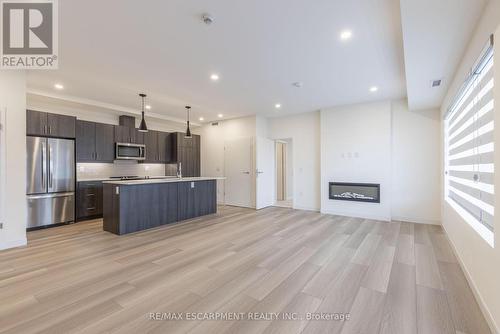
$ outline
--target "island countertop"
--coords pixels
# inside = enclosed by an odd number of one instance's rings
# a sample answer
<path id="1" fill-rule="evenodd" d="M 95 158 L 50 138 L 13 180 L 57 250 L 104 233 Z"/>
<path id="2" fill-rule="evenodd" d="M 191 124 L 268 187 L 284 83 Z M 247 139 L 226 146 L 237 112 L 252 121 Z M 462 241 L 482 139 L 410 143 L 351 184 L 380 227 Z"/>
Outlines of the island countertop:
<path id="1" fill-rule="evenodd" d="M 104 181 L 103 184 L 111 184 L 123 186 L 133 185 L 152 184 L 164 183 L 187 182 L 203 181 L 210 180 L 224 180 L 226 177 L 184 177 L 180 178 L 176 177 L 166 177 L 164 178 L 152 179 L 128 180 L 112 180 Z"/>

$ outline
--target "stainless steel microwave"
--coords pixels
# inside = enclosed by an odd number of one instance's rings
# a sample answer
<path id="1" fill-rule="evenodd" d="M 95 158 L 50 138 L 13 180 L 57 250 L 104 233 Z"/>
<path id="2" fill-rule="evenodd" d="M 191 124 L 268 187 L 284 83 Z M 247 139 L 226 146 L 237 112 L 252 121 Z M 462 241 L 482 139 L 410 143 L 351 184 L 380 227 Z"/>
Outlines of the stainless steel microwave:
<path id="1" fill-rule="evenodd" d="M 115 156 L 115 160 L 145 160 L 146 154 L 146 149 L 145 145 L 140 144 L 122 143 L 116 143 Z"/>

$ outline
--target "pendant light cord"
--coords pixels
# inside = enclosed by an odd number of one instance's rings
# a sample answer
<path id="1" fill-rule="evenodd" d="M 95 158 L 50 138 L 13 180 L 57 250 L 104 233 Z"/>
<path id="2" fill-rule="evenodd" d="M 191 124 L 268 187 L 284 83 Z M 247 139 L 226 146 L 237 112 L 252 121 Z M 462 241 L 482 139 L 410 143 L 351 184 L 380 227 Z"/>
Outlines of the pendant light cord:
<path id="1" fill-rule="evenodd" d="M 144 119 L 144 113 L 145 113 L 144 109 L 145 109 L 144 101 L 145 97 L 143 95 L 142 98 L 142 115 Z"/>

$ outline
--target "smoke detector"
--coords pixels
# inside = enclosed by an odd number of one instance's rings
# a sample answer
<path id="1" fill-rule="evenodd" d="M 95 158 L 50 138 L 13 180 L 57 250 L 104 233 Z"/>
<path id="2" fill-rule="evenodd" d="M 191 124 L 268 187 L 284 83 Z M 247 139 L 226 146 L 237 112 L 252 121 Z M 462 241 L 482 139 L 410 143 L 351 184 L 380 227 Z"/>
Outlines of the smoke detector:
<path id="1" fill-rule="evenodd" d="M 209 14 L 203 14 L 202 17 L 203 22 L 208 25 L 212 24 L 214 22 L 214 18 Z"/>
<path id="2" fill-rule="evenodd" d="M 293 82 L 292 85 L 297 88 L 301 88 L 303 85 L 303 83 L 301 82 Z"/>
<path id="3" fill-rule="evenodd" d="M 431 82 L 431 86 L 432 88 L 439 87 L 441 85 L 442 81 L 442 79 L 435 79 L 437 80 L 432 80 Z"/>

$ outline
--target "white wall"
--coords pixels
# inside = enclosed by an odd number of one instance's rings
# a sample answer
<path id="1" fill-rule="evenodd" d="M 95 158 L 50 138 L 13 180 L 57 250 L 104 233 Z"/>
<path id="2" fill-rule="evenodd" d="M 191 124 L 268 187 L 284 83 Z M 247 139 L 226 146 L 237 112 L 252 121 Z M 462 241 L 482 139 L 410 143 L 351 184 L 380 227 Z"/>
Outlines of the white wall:
<path id="1" fill-rule="evenodd" d="M 215 126 L 209 123 L 193 130 L 194 133 L 201 135 L 201 174 L 209 176 L 224 176 L 224 145 L 225 141 L 241 138 L 252 138 L 256 136 L 257 120 L 255 116 L 251 116 L 217 122 L 219 124 Z M 224 202 L 224 180 L 218 180 L 217 196 L 219 204 Z M 262 122 L 260 126 L 264 126 Z M 259 122 L 263 121 L 262 118 Z"/>
<path id="2" fill-rule="evenodd" d="M 326 213 L 383 220 L 391 220 L 391 103 L 387 101 L 374 103 L 337 107 L 321 111 L 321 212 Z M 367 203 L 346 201 L 330 200 L 328 192 L 328 182 L 380 183 L 381 203 Z"/>
<path id="3" fill-rule="evenodd" d="M 293 143 L 292 147 L 293 151 L 292 155 L 293 175 L 293 207 L 297 209 L 316 210 L 320 210 L 320 121 L 319 112 L 306 113 L 282 117 L 268 119 L 267 126 L 268 138 L 273 139 L 278 139 L 291 138 Z"/>
<path id="4" fill-rule="evenodd" d="M 6 112 L 6 126 L 1 130 L 5 132 L 5 160 L 2 165 L 6 169 L 1 173 L 5 180 L 5 191 L 8 196 L 0 196 L 4 201 L 2 207 L 3 211 L 0 215 L 3 219 L 4 226 L 0 233 L 0 249 L 26 245 L 26 215 L 27 211 L 26 200 L 26 88 L 26 77 L 24 71 L 8 70 L 6 71 L 0 71 L 0 109 Z"/>
<path id="5" fill-rule="evenodd" d="M 440 119 L 438 110 L 414 112 L 409 110 L 406 99 L 338 107 L 321 111 L 321 211 L 327 213 L 384 220 L 401 220 L 419 223 L 439 224 L 440 216 L 440 174 L 439 169 L 440 155 L 439 148 L 436 144 L 440 137 Z M 328 198 L 328 182 L 348 182 L 381 183 L 381 204 L 332 200 Z"/>
<path id="6" fill-rule="evenodd" d="M 420 111 L 409 111 L 406 101 L 397 101 L 392 103 L 392 215 L 392 219 L 422 223 L 439 224 L 441 214 L 440 195 L 441 173 L 438 167 L 440 163 L 440 147 L 435 143 L 440 141 L 440 113 L 439 109 Z"/>
<path id="7" fill-rule="evenodd" d="M 490 247 L 454 210 L 447 202 L 442 200 L 442 223 L 462 265 L 462 267 L 490 325 L 498 333 L 500 326 L 500 290 L 499 286 L 500 278 L 500 240 L 497 236 L 500 230 L 499 215 L 495 215 L 495 247 Z M 454 78 L 441 109 L 442 115 L 446 110 L 450 101 L 456 93 L 474 62 L 477 58 L 487 41 L 490 34 L 496 31 L 495 36 L 496 45 L 495 50 L 495 102 L 497 106 L 500 99 L 500 63 L 497 59 L 500 54 L 500 47 L 498 43 L 500 39 L 500 0 L 490 0 L 485 9 Z M 500 110 L 495 110 L 495 146 L 499 148 L 500 128 Z M 500 174 L 495 172 L 495 188 L 500 190 Z M 500 150 L 495 151 L 495 164 L 500 167 Z M 500 196 L 495 197 L 495 208 L 500 207 Z M 442 150 L 443 146 L 441 139 L 440 144 Z M 440 174 L 444 173 L 442 166 Z"/>

